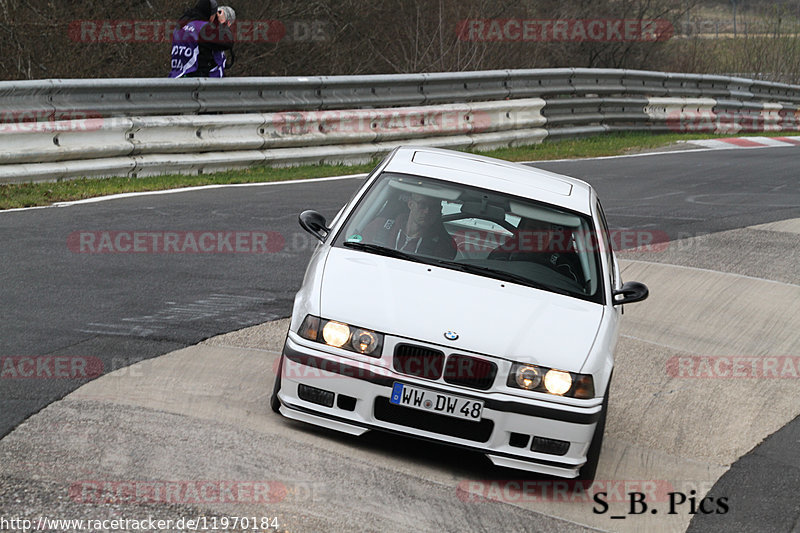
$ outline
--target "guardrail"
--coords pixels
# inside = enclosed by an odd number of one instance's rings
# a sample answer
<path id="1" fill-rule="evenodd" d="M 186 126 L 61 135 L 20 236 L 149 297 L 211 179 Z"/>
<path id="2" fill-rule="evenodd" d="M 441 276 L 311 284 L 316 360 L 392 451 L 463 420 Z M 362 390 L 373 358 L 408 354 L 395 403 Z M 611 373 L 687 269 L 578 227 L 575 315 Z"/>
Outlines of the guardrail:
<path id="1" fill-rule="evenodd" d="M 140 176 L 175 172 L 198 173 L 262 164 L 287 165 L 307 163 L 371 160 L 402 142 L 465 149 L 483 149 L 540 142 L 546 138 L 561 138 L 615 131 L 795 131 L 800 129 L 800 86 L 731 77 L 607 69 L 540 69 L 453 73 L 333 77 L 53 80 L 0 82 L 0 182 L 53 180 L 81 176 Z"/>

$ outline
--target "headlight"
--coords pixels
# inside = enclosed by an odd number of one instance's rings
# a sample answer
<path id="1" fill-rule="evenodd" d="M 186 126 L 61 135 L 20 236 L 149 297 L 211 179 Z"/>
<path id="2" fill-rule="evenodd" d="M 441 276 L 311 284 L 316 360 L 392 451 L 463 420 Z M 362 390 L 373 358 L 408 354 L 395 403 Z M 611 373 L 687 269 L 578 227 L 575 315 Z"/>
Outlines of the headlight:
<path id="1" fill-rule="evenodd" d="M 546 389 L 551 393 L 557 395 L 563 395 L 568 391 L 569 391 L 572 385 L 572 376 L 567 372 L 560 371 L 551 369 L 545 374 L 544 383 Z"/>
<path id="2" fill-rule="evenodd" d="M 352 335 L 351 345 L 354 350 L 360 353 L 368 354 L 373 353 L 380 344 L 378 337 L 378 334 L 372 331 L 363 329 L 356 329 Z"/>
<path id="3" fill-rule="evenodd" d="M 348 325 L 333 321 L 329 321 L 324 326 L 322 332 L 323 340 L 329 345 L 337 347 L 341 347 L 346 344 L 350 337 L 350 329 Z"/>
<path id="4" fill-rule="evenodd" d="M 528 390 L 534 390 L 541 384 L 541 374 L 538 367 L 530 365 L 526 365 L 520 367 L 515 374 L 515 380 L 519 387 Z"/>
<path id="5" fill-rule="evenodd" d="M 307 315 L 297 332 L 303 338 L 335 347 L 375 357 L 380 357 L 383 341 L 383 334 L 370 330 L 356 327 L 337 321 L 323 319 L 311 315 Z"/>
<path id="6" fill-rule="evenodd" d="M 593 379 L 591 375 L 574 373 L 528 364 L 514 363 L 507 379 L 507 386 L 520 389 L 527 390 L 583 399 L 594 398 L 594 392 Z"/>

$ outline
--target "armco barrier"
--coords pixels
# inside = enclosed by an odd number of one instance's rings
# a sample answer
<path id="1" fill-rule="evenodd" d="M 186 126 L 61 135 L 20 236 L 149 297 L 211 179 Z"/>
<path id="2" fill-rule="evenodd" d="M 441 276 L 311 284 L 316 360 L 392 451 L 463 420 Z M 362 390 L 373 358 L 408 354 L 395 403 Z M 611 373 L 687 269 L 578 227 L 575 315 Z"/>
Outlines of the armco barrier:
<path id="1" fill-rule="evenodd" d="M 94 116 L 103 117 L 153 115 L 193 114 L 201 110 L 198 100 L 199 84 L 198 79 L 184 80 L 179 84 L 172 83 L 171 79 L 149 79 L 143 84 L 141 80 L 129 79 L 107 79 L 103 80 L 53 80 L 49 95 L 49 100 L 56 110 L 68 116 L 74 113 L 90 113 Z"/>
<path id="2" fill-rule="evenodd" d="M 63 120 L 48 122 L 28 122 L 0 124 L 0 166 L 12 163 L 26 163 L 30 164 L 81 159 L 88 160 L 114 156 L 129 155 L 132 150 L 131 143 L 126 140 L 126 134 L 132 127 L 133 119 L 124 117 L 116 119 L 85 119 Z"/>
<path id="3" fill-rule="evenodd" d="M 41 109 L 71 111 L 91 111 L 101 116 L 173 115 L 206 112 L 236 113 L 408 106 L 498 100 L 509 98 L 582 96 L 644 96 L 701 97 L 791 103 L 800 103 L 800 86 L 716 75 L 705 75 L 613 69 L 560 68 L 553 69 L 510 70 L 446 73 L 318 77 L 266 77 L 211 79 L 125 79 L 0 81 L 0 105 L 9 110 Z"/>
<path id="4" fill-rule="evenodd" d="M 0 82 L 0 182 L 19 182 L 108 175 L 140 176 L 165 173 L 201 173 L 260 164 L 291 165 L 307 163 L 372 160 L 401 142 L 464 149 L 482 149 L 538 143 L 547 137 L 556 139 L 615 131 L 699 131 L 725 133 L 744 131 L 798 131 L 800 87 L 735 77 L 626 70 L 577 68 L 362 76 L 197 79 L 119 79 Z"/>

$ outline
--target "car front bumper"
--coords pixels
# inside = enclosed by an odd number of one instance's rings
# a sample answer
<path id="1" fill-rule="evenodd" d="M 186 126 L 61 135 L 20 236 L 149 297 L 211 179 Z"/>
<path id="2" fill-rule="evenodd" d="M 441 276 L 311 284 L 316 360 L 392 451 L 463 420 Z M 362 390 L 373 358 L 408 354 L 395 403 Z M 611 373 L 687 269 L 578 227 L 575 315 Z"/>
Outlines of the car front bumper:
<path id="1" fill-rule="evenodd" d="M 534 399 L 527 399 L 497 391 L 479 391 L 426 380 L 396 372 L 391 368 L 372 361 L 355 360 L 306 345 L 305 341 L 291 331 L 285 343 L 280 366 L 280 413 L 286 417 L 355 435 L 374 429 L 402 434 L 462 447 L 485 454 L 496 465 L 569 478 L 577 477 L 587 459 L 586 455 L 602 410 L 600 403 L 586 407 L 553 403 Z M 393 405 L 389 401 L 393 385 L 397 382 L 445 394 L 482 401 L 484 406 L 480 422 L 465 420 L 421 410 Z M 555 455 L 531 450 L 534 437 L 567 441 L 570 445 L 564 455 Z"/>

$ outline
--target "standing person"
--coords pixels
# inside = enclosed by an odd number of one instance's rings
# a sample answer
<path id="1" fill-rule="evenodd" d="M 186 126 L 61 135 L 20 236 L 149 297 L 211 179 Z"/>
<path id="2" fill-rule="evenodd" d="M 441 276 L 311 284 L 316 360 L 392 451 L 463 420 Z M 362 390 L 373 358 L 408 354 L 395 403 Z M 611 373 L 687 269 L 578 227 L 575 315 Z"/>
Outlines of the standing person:
<path id="1" fill-rule="evenodd" d="M 223 77 L 226 66 L 225 50 L 232 50 L 234 40 L 230 25 L 235 19 L 235 12 L 228 6 L 218 7 L 216 0 L 199 0 L 195 6 L 184 13 L 173 33 L 171 56 L 171 71 L 169 76 L 173 78 L 188 77 Z"/>
<path id="2" fill-rule="evenodd" d="M 215 65 L 210 70 L 209 77 L 223 77 L 226 70 L 232 68 L 235 58 L 233 48 L 234 41 L 233 34 L 231 30 L 236 18 L 236 14 L 232 7 L 226 6 L 220 6 L 217 11 L 216 16 L 216 20 L 212 19 L 211 23 L 208 27 L 213 25 L 214 29 L 210 30 L 212 35 L 225 35 L 220 40 L 229 46 L 224 48 L 220 46 L 212 50 L 212 55 Z M 202 40 L 200 44 L 201 54 L 202 58 L 204 45 Z M 226 57 L 225 51 L 230 55 Z"/>

